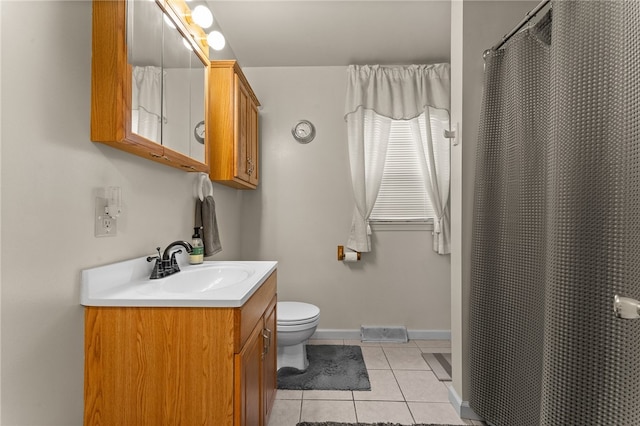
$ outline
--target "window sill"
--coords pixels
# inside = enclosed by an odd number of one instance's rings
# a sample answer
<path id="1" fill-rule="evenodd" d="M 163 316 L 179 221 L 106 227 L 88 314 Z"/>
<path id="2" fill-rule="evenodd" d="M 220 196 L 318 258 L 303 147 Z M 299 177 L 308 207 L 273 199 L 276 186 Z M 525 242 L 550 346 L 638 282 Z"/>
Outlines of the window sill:
<path id="1" fill-rule="evenodd" d="M 370 221 L 370 225 L 373 231 L 433 231 L 433 221 L 423 222 L 394 221 L 393 221 Z"/>

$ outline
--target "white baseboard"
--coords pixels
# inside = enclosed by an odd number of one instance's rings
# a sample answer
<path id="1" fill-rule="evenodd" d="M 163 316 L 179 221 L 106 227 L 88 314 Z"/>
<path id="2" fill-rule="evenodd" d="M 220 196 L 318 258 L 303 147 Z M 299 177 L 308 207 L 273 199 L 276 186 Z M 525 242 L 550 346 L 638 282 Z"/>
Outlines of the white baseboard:
<path id="1" fill-rule="evenodd" d="M 332 329 L 316 329 L 315 333 L 312 335 L 311 339 L 330 340 L 342 340 L 346 339 L 351 340 L 360 340 L 360 330 Z"/>
<path id="2" fill-rule="evenodd" d="M 311 339 L 334 340 L 360 340 L 360 329 L 317 329 Z M 408 335 L 409 339 L 418 340 L 450 340 L 451 336 L 450 330 L 408 330 Z"/>
<path id="3" fill-rule="evenodd" d="M 470 406 L 468 401 L 462 401 L 460 397 L 457 393 L 453 386 L 448 386 L 449 390 L 449 401 L 459 416 L 464 419 L 475 420 L 484 420 L 476 414 Z"/>
<path id="4" fill-rule="evenodd" d="M 451 330 L 408 330 L 408 335 L 409 339 L 420 340 L 451 340 Z"/>

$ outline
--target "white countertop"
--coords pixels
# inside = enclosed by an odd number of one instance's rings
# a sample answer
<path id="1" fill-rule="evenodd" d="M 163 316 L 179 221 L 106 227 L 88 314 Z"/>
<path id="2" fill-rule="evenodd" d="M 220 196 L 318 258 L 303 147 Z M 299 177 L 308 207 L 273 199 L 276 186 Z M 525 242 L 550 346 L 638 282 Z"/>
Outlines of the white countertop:
<path id="1" fill-rule="evenodd" d="M 139 258 L 84 270 L 82 276 L 80 304 L 86 306 L 160 307 L 241 307 L 277 268 L 277 261 L 207 261 L 200 265 L 190 265 L 186 263 L 187 256 L 179 257 L 180 272 L 165 278 L 150 280 L 149 277 L 153 268 L 153 262 L 147 262 L 146 256 Z M 218 266 L 229 266 L 248 269 L 252 273 L 238 282 L 221 288 L 195 292 L 183 292 L 167 291 L 162 287 L 173 278 L 185 279 L 193 273 L 202 274 Z"/>

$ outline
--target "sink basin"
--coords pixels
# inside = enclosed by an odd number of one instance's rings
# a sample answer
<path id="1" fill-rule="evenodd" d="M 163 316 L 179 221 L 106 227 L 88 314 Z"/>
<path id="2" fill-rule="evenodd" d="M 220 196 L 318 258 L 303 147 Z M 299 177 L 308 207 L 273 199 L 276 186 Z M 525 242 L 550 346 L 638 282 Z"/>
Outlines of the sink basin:
<path id="1" fill-rule="evenodd" d="M 214 265 L 206 265 L 185 270 L 160 280 L 162 289 L 171 293 L 199 293 L 224 288 L 241 282 L 249 278 L 254 274 L 254 270 L 246 265 L 230 264 L 219 263 Z"/>
<path id="2" fill-rule="evenodd" d="M 277 261 L 207 261 L 199 265 L 189 265 L 187 254 L 177 256 L 181 271 L 165 278 L 149 280 L 153 263 L 146 260 L 146 256 L 82 271 L 81 304 L 85 306 L 179 307 L 241 307 L 277 268 Z"/>

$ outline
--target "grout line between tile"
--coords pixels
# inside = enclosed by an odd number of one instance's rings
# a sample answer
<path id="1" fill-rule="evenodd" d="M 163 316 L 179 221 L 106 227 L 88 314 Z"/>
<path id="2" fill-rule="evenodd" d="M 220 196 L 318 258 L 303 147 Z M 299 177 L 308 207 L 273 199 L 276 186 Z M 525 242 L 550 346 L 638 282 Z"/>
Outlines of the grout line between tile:
<path id="1" fill-rule="evenodd" d="M 405 399 L 405 404 L 412 419 L 413 424 L 417 423 L 415 418 L 409 406 L 407 401 Z"/>
<path id="2" fill-rule="evenodd" d="M 391 371 L 398 387 L 403 397 L 403 399 L 405 403 L 407 402 L 406 397 L 400 384 L 398 380 L 394 369 L 391 369 Z"/>

